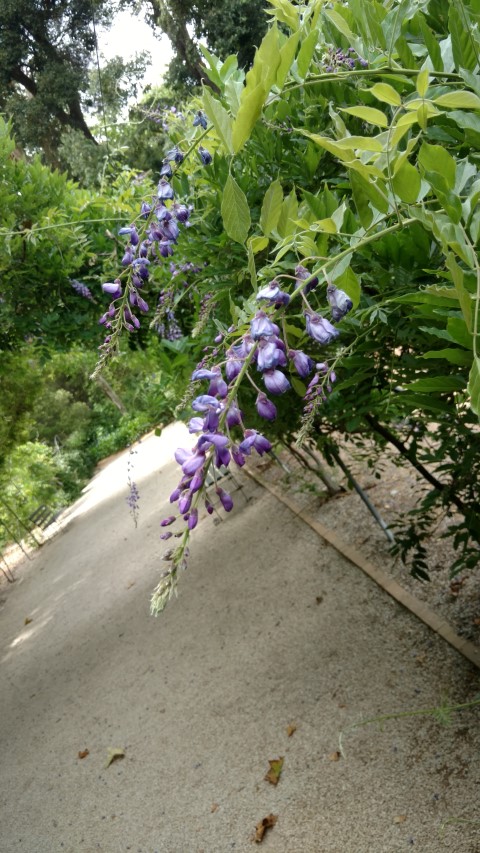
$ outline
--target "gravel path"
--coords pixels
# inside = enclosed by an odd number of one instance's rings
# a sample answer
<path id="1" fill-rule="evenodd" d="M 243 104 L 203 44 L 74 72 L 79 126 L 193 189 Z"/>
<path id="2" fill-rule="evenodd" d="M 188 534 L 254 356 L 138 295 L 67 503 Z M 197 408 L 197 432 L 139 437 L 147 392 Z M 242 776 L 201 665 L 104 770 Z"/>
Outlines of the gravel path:
<path id="1" fill-rule="evenodd" d="M 141 499 L 140 524 L 134 528 L 125 502 L 128 453 L 103 469 L 71 512 L 69 526 L 17 570 L 17 583 L 1 587 L 0 655 L 1 791 L 0 853 L 202 853 L 255 850 L 255 825 L 272 813 L 277 819 L 259 848 L 277 853 L 440 853 L 480 853 L 478 733 L 473 710 L 453 714 L 448 726 L 431 716 L 411 716 L 349 729 L 367 718 L 472 700 L 478 693 L 478 674 L 473 667 L 302 524 L 271 495 L 247 479 L 232 514 L 220 524 L 206 517 L 194 533 L 189 571 L 181 577 L 179 596 L 157 620 L 149 616 L 149 597 L 162 566 L 159 521 L 167 512 L 166 498 L 177 482 L 177 467 L 170 462 L 172 448 L 186 443 L 183 428 L 176 424 L 142 442 L 133 458 Z M 277 786 L 264 780 L 271 760 L 284 757 L 283 771 Z M 106 768 L 110 749 L 125 751 Z M 344 756 L 339 755 L 339 734 L 343 731 Z"/>

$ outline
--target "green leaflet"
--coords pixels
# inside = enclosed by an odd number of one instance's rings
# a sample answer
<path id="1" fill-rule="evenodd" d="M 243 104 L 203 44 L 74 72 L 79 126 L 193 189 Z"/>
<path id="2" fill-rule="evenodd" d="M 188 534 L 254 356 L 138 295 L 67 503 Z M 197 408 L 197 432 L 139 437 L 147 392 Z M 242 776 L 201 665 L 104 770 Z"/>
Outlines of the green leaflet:
<path id="1" fill-rule="evenodd" d="M 406 160 L 396 173 L 392 181 L 393 188 L 397 196 L 403 201 L 407 203 L 415 203 L 420 192 L 421 184 L 421 178 L 416 168 Z"/>
<path id="2" fill-rule="evenodd" d="M 228 236 L 235 241 L 242 244 L 246 241 L 251 224 L 250 209 L 245 195 L 231 175 L 229 175 L 224 188 L 221 207 L 221 212 L 225 230 Z"/>
<path id="3" fill-rule="evenodd" d="M 240 105 L 232 129 L 232 144 L 234 153 L 238 153 L 248 139 L 261 113 L 264 104 L 271 87 L 275 82 L 281 59 L 281 52 L 279 46 L 279 32 L 275 24 L 267 33 L 256 53 L 253 65 L 247 74 L 245 86 L 241 94 Z"/>
<path id="4" fill-rule="evenodd" d="M 296 51 L 300 36 L 300 31 L 298 31 L 290 36 L 280 50 L 280 61 L 277 72 L 276 79 L 276 85 L 281 90 L 295 58 Z"/>
<path id="5" fill-rule="evenodd" d="M 467 389 L 471 399 L 470 406 L 480 419 L 480 357 L 475 356 L 470 372 L 468 385 Z"/>
<path id="6" fill-rule="evenodd" d="M 461 366 L 470 366 L 471 362 L 471 357 L 470 353 L 464 350 L 453 348 L 444 348 L 446 349 L 435 350 L 431 350 L 424 353 L 420 358 L 427 359 L 437 359 L 446 360 L 451 363 Z"/>
<path id="7" fill-rule="evenodd" d="M 233 121 L 227 111 L 217 99 L 213 97 L 208 88 L 204 88 L 203 95 L 203 103 L 205 112 L 212 123 L 220 140 L 229 153 L 233 155 L 232 133 Z"/>
<path id="8" fill-rule="evenodd" d="M 401 103 L 401 98 L 399 94 L 390 84 L 384 83 L 376 83 L 374 86 L 363 91 L 370 92 L 378 100 L 393 106 L 399 106 Z"/>
<path id="9" fill-rule="evenodd" d="M 456 67 L 472 71 L 476 68 L 477 58 L 473 37 L 470 31 L 470 22 L 460 15 L 454 3 L 450 3 L 448 22 L 451 39 L 453 56 Z M 463 7 L 464 15 L 466 15 L 466 11 Z"/>
<path id="10" fill-rule="evenodd" d="M 303 41 L 300 48 L 297 58 L 297 70 L 300 77 L 304 80 L 311 62 L 318 39 L 319 34 L 318 30 L 314 29 L 309 34 Z"/>
<path id="11" fill-rule="evenodd" d="M 462 377 L 448 376 L 443 377 L 427 377 L 418 379 L 403 386 L 409 390 L 416 391 L 422 393 L 448 393 L 458 391 L 463 391 L 465 388 L 465 382 Z"/>
<path id="12" fill-rule="evenodd" d="M 264 234 L 268 236 L 277 225 L 280 217 L 283 198 L 283 193 L 281 184 L 278 180 L 274 180 L 270 185 L 264 196 L 260 217 L 260 226 Z"/>
<path id="13" fill-rule="evenodd" d="M 340 111 L 361 119 L 366 122 L 386 129 L 389 125 L 389 122 L 385 114 L 380 110 L 366 106 L 359 106 L 361 107 L 344 108 L 340 108 Z"/>
<path id="14" fill-rule="evenodd" d="M 433 99 L 433 103 L 438 106 L 456 109 L 480 109 L 480 99 L 478 96 L 471 92 L 463 90 L 455 90 L 457 91 L 448 92 Z"/>

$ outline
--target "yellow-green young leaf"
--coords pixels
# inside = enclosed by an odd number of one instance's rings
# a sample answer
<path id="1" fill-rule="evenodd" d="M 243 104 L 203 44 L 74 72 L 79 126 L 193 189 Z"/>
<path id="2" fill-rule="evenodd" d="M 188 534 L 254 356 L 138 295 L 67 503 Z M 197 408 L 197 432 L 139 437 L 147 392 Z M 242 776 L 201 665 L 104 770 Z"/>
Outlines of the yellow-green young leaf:
<path id="1" fill-rule="evenodd" d="M 263 200 L 260 218 L 260 227 L 265 235 L 269 235 L 276 227 L 280 216 L 283 199 L 283 193 L 281 184 L 278 180 L 274 180 L 271 184 L 266 192 Z"/>
<path id="2" fill-rule="evenodd" d="M 377 138 L 373 137 L 350 136 L 336 141 L 336 145 L 342 149 L 352 149 L 370 151 L 379 153 L 383 153 L 383 145 Z"/>
<path id="3" fill-rule="evenodd" d="M 381 110 L 366 106 L 362 106 L 360 107 L 356 107 L 340 109 L 340 111 L 361 119 L 362 120 L 370 124 L 376 125 L 380 127 L 386 128 L 389 126 L 389 122 L 385 114 Z"/>
<path id="4" fill-rule="evenodd" d="M 213 125 L 221 142 L 230 154 L 233 154 L 232 135 L 233 120 L 220 102 L 212 96 L 208 88 L 204 88 L 203 93 L 203 104 L 205 112 Z"/>
<path id="5" fill-rule="evenodd" d="M 318 40 L 319 33 L 317 29 L 313 29 L 302 43 L 297 58 L 297 70 L 300 77 L 304 79 L 306 75 L 312 59 Z"/>
<path id="6" fill-rule="evenodd" d="M 417 119 L 418 123 L 422 130 L 426 131 L 428 124 L 428 107 L 426 103 L 424 103 L 418 108 L 417 113 Z"/>
<path id="7" fill-rule="evenodd" d="M 401 201 L 411 204 L 416 202 L 420 192 L 421 182 L 420 176 L 416 168 L 406 160 L 395 174 L 392 183 L 394 191 Z"/>
<path id="8" fill-rule="evenodd" d="M 408 128 L 417 122 L 417 118 L 416 113 L 407 113 L 402 115 L 398 118 L 396 128 Z M 395 128 L 394 134 L 396 132 Z"/>
<path id="9" fill-rule="evenodd" d="M 235 241 L 242 244 L 246 241 L 251 224 L 250 211 L 247 200 L 243 192 L 231 175 L 229 175 L 224 188 L 221 207 L 221 212 L 225 230 L 228 236 Z"/>
<path id="10" fill-rule="evenodd" d="M 256 268 L 253 249 L 252 248 L 251 241 L 249 240 L 247 245 L 248 263 L 248 268 L 253 289 L 256 293 L 257 287 L 257 279 Z"/>
<path id="11" fill-rule="evenodd" d="M 424 69 L 418 74 L 416 84 L 416 89 L 419 95 L 423 98 L 428 90 L 429 80 L 429 73 L 428 69 Z"/>
<path id="12" fill-rule="evenodd" d="M 456 261 L 453 253 L 448 253 L 446 262 L 449 270 L 450 270 L 462 311 L 463 316 L 469 332 L 472 332 L 472 300 L 471 295 L 464 285 L 464 273 L 462 269 Z"/>
<path id="13" fill-rule="evenodd" d="M 428 117 L 439 115 L 440 113 L 433 104 L 433 101 L 426 99 L 422 99 L 416 98 L 406 102 L 404 104 L 405 109 L 409 111 L 418 111 L 422 106 L 426 108 L 427 113 L 426 113 Z"/>
<path id="14" fill-rule="evenodd" d="M 320 232 L 332 234 L 336 234 L 338 229 L 333 219 L 331 218 L 325 218 L 315 222 L 310 226 L 310 230 L 316 232 Z"/>
<path id="15" fill-rule="evenodd" d="M 376 83 L 374 86 L 364 91 L 370 92 L 379 101 L 395 106 L 399 106 L 401 103 L 401 97 L 397 91 L 390 85 L 386 83 Z"/>
<path id="16" fill-rule="evenodd" d="M 354 154 L 352 149 L 346 150 L 337 143 L 339 142 L 318 134 L 313 134 L 307 131 L 300 130 L 301 133 L 309 138 L 317 144 L 334 155 L 344 162 L 348 162 L 354 159 Z"/>
<path id="17" fill-rule="evenodd" d="M 456 109 L 480 109 L 480 98 L 472 92 L 459 90 L 446 93 L 433 99 L 433 103 L 437 104 L 438 106 Z"/>
<path id="18" fill-rule="evenodd" d="M 280 61 L 277 72 L 276 79 L 276 85 L 281 90 L 295 58 L 296 51 L 300 36 L 300 31 L 297 31 L 289 37 L 280 50 Z"/>
<path id="19" fill-rule="evenodd" d="M 245 95 L 247 91 L 245 88 L 242 94 L 240 106 L 232 128 L 232 142 L 234 153 L 238 153 L 250 136 L 253 128 L 257 121 L 261 113 L 267 94 L 262 83 L 259 83 L 256 87 Z"/>
<path id="20" fill-rule="evenodd" d="M 255 236 L 249 239 L 249 247 L 251 247 L 253 254 L 257 254 L 268 246 L 269 242 L 268 237 L 262 236 Z"/>
<path id="21" fill-rule="evenodd" d="M 262 41 L 255 54 L 252 67 L 248 72 L 246 76 L 246 91 L 253 89 L 261 82 L 267 94 L 275 81 L 280 60 L 279 32 L 276 23 L 267 31 Z"/>
<path id="22" fill-rule="evenodd" d="M 299 25 L 299 14 L 297 8 L 288 0 L 270 0 L 270 4 L 276 10 L 274 14 L 278 21 L 286 24 L 293 30 L 297 30 Z"/>
<path id="23" fill-rule="evenodd" d="M 470 404 L 472 409 L 479 418 L 480 420 L 480 357 L 475 356 L 470 372 L 468 385 L 468 389 L 467 389 L 471 399 Z"/>

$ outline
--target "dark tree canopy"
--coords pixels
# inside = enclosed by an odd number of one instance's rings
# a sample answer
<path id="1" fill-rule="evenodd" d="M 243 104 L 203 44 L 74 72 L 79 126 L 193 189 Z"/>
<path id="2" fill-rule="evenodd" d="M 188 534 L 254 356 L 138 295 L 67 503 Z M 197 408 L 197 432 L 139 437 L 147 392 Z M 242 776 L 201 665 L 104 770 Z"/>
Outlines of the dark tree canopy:
<path id="1" fill-rule="evenodd" d="M 95 59 L 95 26 L 110 24 L 116 10 L 128 8 L 138 14 L 136 0 L 123 0 L 115 4 L 110 0 L 0 0 L 0 109 L 12 122 L 17 143 L 30 153 L 42 150 L 47 163 L 57 167 L 65 166 L 65 158 L 59 155 L 63 137 L 70 139 L 72 131 L 81 139 L 98 144 L 85 116 L 85 110 L 105 108 L 119 107 L 120 79 L 133 79 L 135 75 L 132 63 L 122 64 L 121 58 L 102 69 L 103 91 L 92 99 L 91 74 Z M 203 82 L 208 84 L 198 43 L 202 39 L 212 51 L 222 57 L 237 52 L 241 66 L 249 65 L 266 29 L 265 5 L 261 0 L 149 0 L 150 24 L 169 36 L 175 55 L 165 82 L 176 92 L 188 93 Z"/>
<path id="2" fill-rule="evenodd" d="M 43 148 L 49 162 L 55 162 L 55 155 L 63 129 L 68 128 L 79 130 L 88 140 L 95 141 L 85 119 L 81 96 L 88 85 L 88 69 L 95 46 L 95 37 L 92 20 L 94 14 L 97 23 L 107 24 L 111 19 L 111 6 L 103 0 L 2 0 L 0 7 L 0 108 L 13 119 L 17 136 L 26 146 L 34 149 Z"/>
<path id="3" fill-rule="evenodd" d="M 229 54 L 238 53 L 239 65 L 247 66 L 252 62 L 255 49 L 260 43 L 267 26 L 265 3 L 260 0 L 195 0 L 149 0 L 153 11 L 153 21 L 170 39 L 175 55 L 169 68 L 168 81 L 173 87 L 180 86 L 185 87 L 199 85 L 201 81 L 207 82 L 202 65 L 202 58 L 197 46 L 197 41 L 201 39 L 206 41 L 208 48 L 225 59 Z M 193 39 L 189 33 L 193 31 Z"/>

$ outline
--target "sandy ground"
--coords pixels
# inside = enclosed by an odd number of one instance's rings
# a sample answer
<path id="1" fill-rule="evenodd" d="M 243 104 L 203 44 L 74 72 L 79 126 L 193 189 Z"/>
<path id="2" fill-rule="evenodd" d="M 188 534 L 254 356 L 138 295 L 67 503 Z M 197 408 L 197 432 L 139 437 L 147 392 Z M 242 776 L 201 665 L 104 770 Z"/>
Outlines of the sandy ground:
<path id="1" fill-rule="evenodd" d="M 182 428 L 175 425 L 141 443 L 133 460 L 141 497 L 140 525 L 134 528 L 125 502 L 128 453 L 118 458 L 99 473 L 72 512 L 67 527 L 16 571 L 17 582 L 0 588 L 1 853 L 121 853 L 222 853 L 254 850 L 255 825 L 271 813 L 278 819 L 258 848 L 277 853 L 440 853 L 480 853 L 478 730 L 473 710 L 453 714 L 448 726 L 431 716 L 412 716 L 351 728 L 368 718 L 470 701 L 478 694 L 478 671 L 329 547 L 272 496 L 246 478 L 234 511 L 222 524 L 206 517 L 195 532 L 189 570 L 181 578 L 180 595 L 157 620 L 149 616 L 149 598 L 162 566 L 159 520 L 166 514 L 166 498 L 177 482 L 177 467 L 170 462 L 172 448 L 185 443 Z M 283 773 L 276 787 L 264 779 L 270 761 L 284 756 Z M 106 767 L 109 749 L 122 749 L 126 755 Z M 344 756 L 339 756 L 339 735 L 343 731 Z"/>

